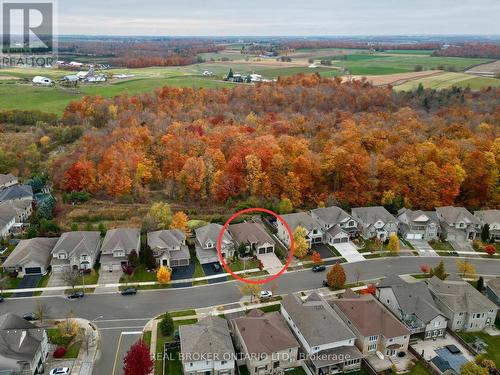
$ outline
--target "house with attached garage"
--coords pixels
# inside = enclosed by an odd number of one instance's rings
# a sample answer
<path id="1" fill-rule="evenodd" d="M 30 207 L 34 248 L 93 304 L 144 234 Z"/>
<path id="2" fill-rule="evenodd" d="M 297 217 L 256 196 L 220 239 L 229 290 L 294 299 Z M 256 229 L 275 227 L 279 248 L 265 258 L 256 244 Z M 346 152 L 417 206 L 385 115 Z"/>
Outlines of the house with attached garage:
<path id="1" fill-rule="evenodd" d="M 21 240 L 1 266 L 8 272 L 17 271 L 19 277 L 23 277 L 25 275 L 38 275 L 45 274 L 50 264 L 52 250 L 55 246 L 59 238 L 31 238 L 33 239 Z"/>
<path id="2" fill-rule="evenodd" d="M 342 298 L 328 300 L 329 303 L 353 332 L 356 336 L 356 345 L 361 352 L 366 356 L 376 355 L 377 351 L 388 357 L 396 357 L 400 353 L 407 353 L 411 331 L 404 325 L 371 294 L 363 295 L 359 295 L 348 289 L 344 294 Z M 390 361 L 387 366 L 390 367 Z"/>
<path id="3" fill-rule="evenodd" d="M 213 263 L 214 262 L 219 262 L 219 260 L 217 248 L 218 238 L 223 228 L 223 226 L 219 224 L 211 223 L 195 230 L 195 238 L 196 236 L 195 246 L 196 254 L 201 264 Z M 225 230 L 222 237 L 221 248 L 222 258 L 227 259 L 233 257 L 235 250 L 234 241 L 228 230 Z"/>
<path id="4" fill-rule="evenodd" d="M 245 316 L 231 320 L 231 324 L 236 348 L 241 352 L 248 370 L 251 375 L 271 374 L 278 369 L 283 369 L 292 368 L 298 366 L 300 362 L 298 355 L 300 346 L 281 314 L 277 311 L 265 313 L 258 309 L 253 309 Z"/>
<path id="5" fill-rule="evenodd" d="M 481 222 L 479 218 L 475 216 L 463 207 L 444 206 L 436 208 L 436 212 L 441 226 L 443 238 L 449 241 L 459 241 L 474 240 L 481 230 Z"/>
<path id="6" fill-rule="evenodd" d="M 165 266 L 170 268 L 182 266 L 188 266 L 190 263 L 190 254 L 188 246 L 186 244 L 186 236 L 184 232 L 177 229 L 171 230 L 161 230 L 153 232 L 149 232 L 147 235 L 147 243 L 153 253 L 158 265 Z"/>
<path id="7" fill-rule="evenodd" d="M 454 331 L 480 331 L 487 327 L 493 327 L 498 310 L 498 306 L 467 282 L 460 280 L 441 280 L 435 276 L 426 282 L 435 300 L 437 307 L 448 317 L 448 327 Z"/>
<path id="8" fill-rule="evenodd" d="M 296 213 L 288 214 L 280 216 L 287 223 L 292 233 L 300 226 L 306 230 L 306 240 L 310 249 L 312 244 L 323 243 L 324 239 L 323 230 L 320 223 L 307 213 L 303 212 Z M 283 224 L 280 220 L 277 220 L 277 234 L 280 240 L 288 246 L 290 246 L 290 237 L 288 232 Z"/>
<path id="9" fill-rule="evenodd" d="M 179 332 L 180 346 L 182 366 L 184 375 L 210 374 L 218 375 L 235 375 L 235 360 L 236 356 L 227 321 L 225 319 L 215 316 L 208 316 L 193 324 L 179 326 Z"/>
<path id="10" fill-rule="evenodd" d="M 425 282 L 408 283 L 396 275 L 389 275 L 381 281 L 377 287 L 376 296 L 380 302 L 395 314 L 398 318 L 411 332 L 411 340 L 418 339 L 431 339 L 445 336 L 448 319 L 444 313 L 437 306 Z"/>
<path id="11" fill-rule="evenodd" d="M 363 356 L 355 345 L 356 336 L 348 327 L 330 305 L 318 294 L 314 292 L 303 301 L 299 295 L 290 294 L 284 297 L 281 304 L 281 313 L 300 344 L 305 357 L 304 363 L 312 374 L 318 375 L 349 371 L 360 369 Z"/>
<path id="12" fill-rule="evenodd" d="M 332 207 L 319 208 L 311 210 L 311 214 L 312 218 L 319 222 L 325 234 L 325 242 L 331 245 L 335 243 L 348 242 L 350 237 L 351 238 L 355 237 L 358 232 L 357 223 L 351 215 L 347 214 L 341 207 L 331 206 Z"/>
<path id="13" fill-rule="evenodd" d="M 440 228 L 439 220 L 436 213 L 431 211 L 413 210 L 403 208 L 398 211 L 397 219 L 399 220 L 399 232 L 403 238 L 410 240 L 425 240 L 427 241 L 439 238 Z"/>
<path id="14" fill-rule="evenodd" d="M 372 207 L 365 207 L 353 208 L 351 213 L 353 218 L 358 222 L 358 227 L 362 235 L 365 239 L 378 238 L 383 241 L 387 240 L 392 234 L 397 234 L 398 228 L 398 220 L 383 207 L 381 206 L 376 206 Z"/>
<path id="15" fill-rule="evenodd" d="M 139 255 L 140 249 L 140 229 L 136 228 L 118 228 L 116 229 L 108 230 L 102 243 L 100 261 L 102 270 L 111 272 L 114 271 L 121 271 L 122 266 L 128 265 L 128 257 L 131 252 L 134 251 Z"/>
<path id="16" fill-rule="evenodd" d="M 276 243 L 263 227 L 259 224 L 251 222 L 246 222 L 229 225 L 228 230 L 236 244 L 237 250 L 241 244 L 245 245 L 247 253 L 251 255 L 265 254 L 274 252 Z"/>
<path id="17" fill-rule="evenodd" d="M 494 279 L 488 280 L 486 286 L 486 294 L 491 301 L 494 302 L 500 309 L 500 278 L 496 278 Z"/>
<path id="18" fill-rule="evenodd" d="M 500 241 L 500 210 L 496 209 L 486 210 L 475 211 L 474 214 L 481 222 L 484 227 L 487 223 L 489 227 L 490 239 L 494 241 Z"/>
<path id="19" fill-rule="evenodd" d="M 18 180 L 17 177 L 9 173 L 10 174 L 0 174 L 0 188 L 5 188 L 14 185 L 18 184 Z"/>
<path id="20" fill-rule="evenodd" d="M 44 372 L 44 364 L 47 358 L 49 349 L 48 338 L 45 330 L 31 323 L 12 313 L 7 313 L 0 316 L 0 374 L 24 374 L 29 375 L 40 374 Z"/>
<path id="21" fill-rule="evenodd" d="M 73 232 L 67 232 L 62 234 L 52 251 L 52 257 L 51 264 L 52 272 L 57 273 L 73 269 L 82 270 L 92 269 L 95 264 L 98 257 L 101 243 L 100 231 L 75 231 Z"/>

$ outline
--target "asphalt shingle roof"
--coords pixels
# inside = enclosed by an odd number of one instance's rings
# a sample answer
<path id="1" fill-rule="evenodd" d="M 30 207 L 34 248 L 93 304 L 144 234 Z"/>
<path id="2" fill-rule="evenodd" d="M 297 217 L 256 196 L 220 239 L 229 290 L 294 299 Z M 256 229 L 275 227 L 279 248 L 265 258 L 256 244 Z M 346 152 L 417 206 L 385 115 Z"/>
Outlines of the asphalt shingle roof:
<path id="1" fill-rule="evenodd" d="M 480 220 L 466 209 L 463 207 L 443 206 L 445 207 L 440 207 L 436 208 L 436 212 L 449 224 L 455 224 L 460 221 L 465 220 L 475 224 L 480 224 Z"/>
<path id="2" fill-rule="evenodd" d="M 287 214 L 281 216 L 284 221 L 286 221 L 292 232 L 300 225 L 300 226 L 310 232 L 312 229 L 320 227 L 320 225 L 310 214 L 303 212 L 299 212 L 297 213 Z"/>
<path id="3" fill-rule="evenodd" d="M 23 266 L 29 262 L 32 261 L 45 267 L 49 265 L 51 257 L 51 252 L 58 240 L 58 238 L 31 238 L 33 239 L 21 240 L 3 264 L 2 267 L 12 267 Z"/>
<path id="4" fill-rule="evenodd" d="M 344 210 L 339 207 L 335 206 L 330 206 L 332 207 L 327 207 L 314 209 L 310 211 L 325 222 L 332 225 L 338 224 L 350 218 L 350 216 Z"/>
<path id="5" fill-rule="evenodd" d="M 101 251 L 109 253 L 120 249 L 132 251 L 130 250 L 136 250 L 136 249 L 140 236 L 140 229 L 136 228 L 118 228 L 116 229 L 108 230 L 104 239 L 101 247 Z"/>
<path id="6" fill-rule="evenodd" d="M 83 254 L 95 255 L 98 253 L 100 240 L 100 232 L 96 231 L 76 231 L 72 232 L 66 232 L 62 234 L 51 253 L 56 254 L 62 250 L 68 253 L 70 257 L 74 256 L 78 257 Z"/>
<path id="7" fill-rule="evenodd" d="M 382 220 L 385 223 L 393 222 L 397 222 L 397 219 L 387 211 L 384 207 L 380 206 L 376 206 L 372 207 L 360 207 L 352 209 L 352 216 L 360 220 L 366 225 L 375 224 L 378 220 Z"/>

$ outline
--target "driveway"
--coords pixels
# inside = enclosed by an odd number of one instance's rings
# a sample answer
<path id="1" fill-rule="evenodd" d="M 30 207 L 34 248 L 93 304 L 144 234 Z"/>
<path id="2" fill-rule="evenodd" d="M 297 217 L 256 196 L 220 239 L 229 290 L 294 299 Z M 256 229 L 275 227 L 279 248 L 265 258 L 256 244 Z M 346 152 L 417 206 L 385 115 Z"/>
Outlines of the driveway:
<path id="1" fill-rule="evenodd" d="M 179 280 L 188 279 L 192 278 L 193 274 L 194 274 L 195 268 L 194 264 L 191 263 L 189 266 L 173 267 L 172 277 L 171 275 L 172 280 Z M 183 283 L 171 284 L 173 288 L 188 287 L 192 286 L 192 282 L 185 282 L 187 283 Z"/>
<path id="2" fill-rule="evenodd" d="M 20 289 L 32 288 L 36 288 L 42 276 L 43 275 L 25 275 L 22 279 L 17 288 Z M 13 297 L 29 297 L 33 295 L 33 292 L 20 292 L 14 294 Z"/>
<path id="3" fill-rule="evenodd" d="M 218 263 L 220 262 L 214 262 L 210 263 L 202 264 L 202 267 L 206 276 L 219 275 L 221 275 L 225 273 L 223 268 L 221 267 L 223 266 Z M 209 284 L 213 284 L 218 283 L 225 281 L 227 281 L 227 277 L 222 277 L 214 279 L 209 279 L 207 280 Z M 219 264 L 221 269 L 219 272 L 215 272 L 213 268 L 213 263 L 217 263 Z"/>
<path id="4" fill-rule="evenodd" d="M 424 240 L 408 240 L 408 241 L 418 252 L 420 256 L 424 256 L 435 257 L 439 256 L 434 249 L 430 246 L 428 242 Z"/>
<path id="5" fill-rule="evenodd" d="M 268 253 L 264 254 L 260 254 L 256 257 L 262 262 L 264 269 L 265 270 L 272 274 L 278 273 L 283 267 L 282 263 L 281 262 L 277 256 L 273 253 Z"/>
<path id="6" fill-rule="evenodd" d="M 339 243 L 334 245 L 334 246 L 339 252 L 346 261 L 350 263 L 351 262 L 357 262 L 365 260 L 365 258 L 358 252 L 356 248 L 351 242 L 346 242 L 348 243 Z"/>
<path id="7" fill-rule="evenodd" d="M 62 277 L 62 273 L 56 273 L 52 272 L 50 276 L 49 280 L 47 284 L 47 287 L 52 287 L 65 286 L 66 283 L 64 281 Z M 44 296 L 51 296 L 64 295 L 64 290 L 46 290 L 42 292 L 43 297 Z"/>
<path id="8" fill-rule="evenodd" d="M 315 251 L 317 251 L 320 255 L 322 259 L 330 258 L 335 256 L 335 255 L 327 245 L 323 244 L 313 244 L 312 246 L 312 250 Z"/>
<path id="9" fill-rule="evenodd" d="M 452 241 L 450 240 L 449 242 L 455 251 L 460 252 L 475 252 L 470 242 L 466 240 L 464 241 L 460 241 L 456 240 Z"/>
<path id="10" fill-rule="evenodd" d="M 119 281 L 123 273 L 120 269 L 120 271 L 116 271 L 116 270 L 112 272 L 101 270 L 97 284 L 101 285 L 95 289 L 95 293 L 116 292 L 118 291 L 118 287 L 106 287 L 102 285 L 106 284 L 115 284 L 119 283 Z"/>

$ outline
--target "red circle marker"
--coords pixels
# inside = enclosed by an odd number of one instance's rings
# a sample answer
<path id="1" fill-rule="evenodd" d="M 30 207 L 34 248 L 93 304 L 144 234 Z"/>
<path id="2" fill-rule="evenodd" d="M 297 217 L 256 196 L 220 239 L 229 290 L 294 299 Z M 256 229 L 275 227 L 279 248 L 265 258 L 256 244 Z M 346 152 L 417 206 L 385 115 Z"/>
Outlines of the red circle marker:
<path id="1" fill-rule="evenodd" d="M 225 270 L 235 278 L 240 281 L 245 283 L 254 284 L 263 284 L 277 279 L 280 275 L 284 273 L 289 266 L 293 258 L 294 250 L 294 242 L 293 235 L 290 228 L 284 219 L 280 216 L 272 211 L 264 208 L 259 208 L 248 208 L 237 212 L 229 218 L 224 225 L 218 236 L 217 249 L 218 255 L 220 262 Z M 223 235 L 225 231 L 233 220 L 240 215 L 250 212 L 262 212 L 270 214 L 277 218 L 284 226 L 289 235 L 290 239 L 290 250 L 289 255 L 287 262 L 279 272 L 265 279 L 257 280 L 252 280 L 243 278 L 239 276 L 231 270 L 224 260 L 222 256 L 222 250 L 221 248 Z"/>

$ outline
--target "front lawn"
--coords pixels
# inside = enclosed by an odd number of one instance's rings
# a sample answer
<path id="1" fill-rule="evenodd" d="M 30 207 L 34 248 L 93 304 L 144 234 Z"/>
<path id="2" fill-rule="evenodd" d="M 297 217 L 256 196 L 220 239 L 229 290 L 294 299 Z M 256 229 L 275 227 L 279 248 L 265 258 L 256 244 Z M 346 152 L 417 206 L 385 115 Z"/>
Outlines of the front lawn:
<path id="1" fill-rule="evenodd" d="M 429 244 L 434 250 L 439 251 L 445 251 L 456 252 L 448 241 L 430 240 L 432 241 L 429 241 Z"/>
<path id="2" fill-rule="evenodd" d="M 91 269 L 91 273 L 86 275 L 84 275 L 84 279 L 85 285 L 92 285 L 97 284 L 99 276 L 99 272 L 94 269 Z"/>
<path id="3" fill-rule="evenodd" d="M 194 316 L 196 315 L 196 311 L 193 309 L 190 309 L 186 310 L 182 310 L 170 312 L 171 317 L 177 317 L 190 316 Z"/>
<path id="4" fill-rule="evenodd" d="M 301 367 L 296 367 L 291 370 L 286 372 L 287 375 L 306 375 L 306 374 L 305 370 Z"/>
<path id="5" fill-rule="evenodd" d="M 202 266 L 197 258 L 192 256 L 190 261 L 194 264 L 195 268 L 195 269 L 194 273 L 192 277 L 195 278 L 205 277 L 205 274 Z M 208 280 L 203 280 L 199 281 L 193 282 L 193 286 L 196 285 L 204 285 L 208 284 Z"/>
<path id="6" fill-rule="evenodd" d="M 151 343 L 151 337 L 152 333 L 151 331 L 147 331 L 143 333 L 142 338 L 142 339 L 148 348 L 150 347 Z"/>
<path id="7" fill-rule="evenodd" d="M 490 359 L 494 361 L 497 367 L 500 367 L 500 350 L 497 349 L 500 348 L 500 336 L 491 336 L 486 333 L 482 332 L 472 332 L 468 333 L 464 332 L 460 332 L 456 334 L 458 334 L 462 339 L 468 343 L 472 343 L 477 336 L 482 340 L 488 345 L 487 352 L 484 356 L 484 358 Z"/>
<path id="8" fill-rule="evenodd" d="M 134 270 L 133 274 L 129 276 L 124 274 L 120 279 L 120 283 L 146 282 L 157 281 L 157 277 L 155 272 L 150 272 L 142 265 L 138 265 Z"/>
<path id="9" fill-rule="evenodd" d="M 80 341 L 74 343 L 68 347 L 64 356 L 64 358 L 72 358 L 70 359 L 76 358 L 78 357 L 82 342 Z"/>
<path id="10" fill-rule="evenodd" d="M 228 265 L 233 272 L 236 272 L 246 270 L 254 269 L 258 268 L 259 264 L 259 261 L 251 258 L 244 261 L 245 260 L 238 259 L 234 262 Z"/>

